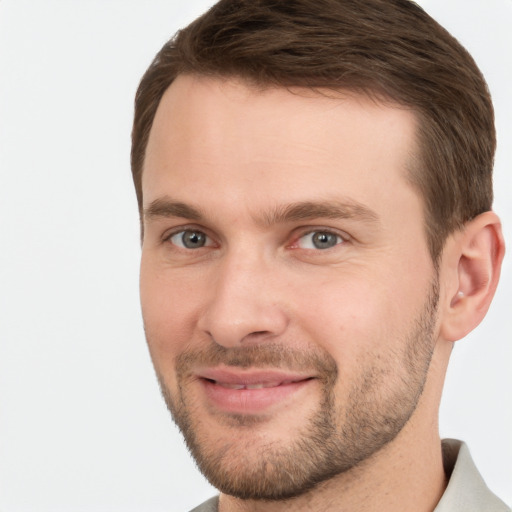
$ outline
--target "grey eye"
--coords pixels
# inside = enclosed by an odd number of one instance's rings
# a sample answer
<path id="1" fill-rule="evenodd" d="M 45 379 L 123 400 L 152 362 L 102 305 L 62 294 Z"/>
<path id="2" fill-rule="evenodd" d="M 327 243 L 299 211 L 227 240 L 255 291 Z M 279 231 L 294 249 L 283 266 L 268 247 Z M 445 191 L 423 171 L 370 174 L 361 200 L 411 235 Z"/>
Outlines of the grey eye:
<path id="1" fill-rule="evenodd" d="M 322 231 L 315 231 L 306 234 L 302 236 L 299 240 L 298 244 L 300 248 L 307 249 L 319 249 L 319 250 L 332 248 L 344 241 L 340 236 L 330 232 Z"/>
<path id="2" fill-rule="evenodd" d="M 194 230 L 184 230 L 174 234 L 170 239 L 173 244 L 179 247 L 187 249 L 196 249 L 204 247 L 208 244 L 208 238 L 203 232 Z"/>

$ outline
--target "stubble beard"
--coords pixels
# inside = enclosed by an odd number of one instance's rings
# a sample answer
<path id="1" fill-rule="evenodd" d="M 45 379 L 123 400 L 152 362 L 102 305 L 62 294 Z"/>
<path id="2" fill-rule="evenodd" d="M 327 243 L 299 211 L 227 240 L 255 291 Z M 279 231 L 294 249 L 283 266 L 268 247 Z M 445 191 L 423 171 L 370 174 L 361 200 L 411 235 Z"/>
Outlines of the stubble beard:
<path id="1" fill-rule="evenodd" d="M 439 294 L 437 278 L 431 286 L 427 301 L 404 340 L 404 348 L 398 353 L 390 353 L 386 360 L 360 361 L 364 370 L 357 381 L 353 383 L 346 404 L 336 404 L 334 391 L 338 376 L 337 363 L 328 353 L 317 347 L 313 352 L 299 352 L 288 347 L 264 344 L 243 348 L 229 349 L 212 344 L 207 350 L 183 353 L 177 360 L 176 372 L 179 389 L 177 396 L 172 396 L 162 376 L 158 375 L 162 394 L 175 422 L 181 431 L 188 447 L 200 470 L 212 485 L 224 493 L 242 499 L 265 500 L 284 500 L 302 495 L 321 483 L 350 470 L 382 449 L 400 433 L 414 412 L 423 391 L 434 348 L 434 333 Z M 235 367 L 271 367 L 295 370 L 314 369 L 321 385 L 322 395 L 317 411 L 308 418 L 297 418 L 297 425 L 290 425 L 290 441 L 271 442 L 259 436 L 257 428 L 266 421 L 265 417 L 230 414 L 223 417 L 223 428 L 230 433 L 215 442 L 205 430 L 195 403 L 189 398 L 186 382 L 188 371 L 194 364 L 223 364 Z M 242 432 L 244 441 L 237 439 L 237 429 Z M 246 435 L 253 428 L 254 436 Z M 397 371 L 397 359 L 401 363 Z"/>

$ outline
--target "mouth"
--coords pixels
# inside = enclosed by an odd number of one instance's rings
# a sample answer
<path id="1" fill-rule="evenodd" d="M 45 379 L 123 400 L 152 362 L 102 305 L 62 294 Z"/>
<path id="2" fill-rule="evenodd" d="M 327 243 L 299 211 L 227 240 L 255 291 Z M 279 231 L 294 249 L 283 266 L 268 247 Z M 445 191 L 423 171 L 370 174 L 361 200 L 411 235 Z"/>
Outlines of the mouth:
<path id="1" fill-rule="evenodd" d="M 270 411 L 289 404 L 299 394 L 306 391 L 310 384 L 315 380 L 314 376 L 283 372 L 254 370 L 240 371 L 214 368 L 198 372 L 197 376 L 209 408 L 219 411 L 238 414 L 259 414 Z"/>
<path id="2" fill-rule="evenodd" d="M 213 384 L 220 386 L 224 388 L 236 390 L 246 389 L 250 390 L 272 388 L 287 385 L 296 382 L 301 382 L 291 380 L 279 382 L 280 381 L 272 382 L 267 382 L 250 384 L 234 383 L 219 382 L 214 380 L 206 379 Z M 309 380 L 307 379 L 301 379 L 304 380 Z"/>

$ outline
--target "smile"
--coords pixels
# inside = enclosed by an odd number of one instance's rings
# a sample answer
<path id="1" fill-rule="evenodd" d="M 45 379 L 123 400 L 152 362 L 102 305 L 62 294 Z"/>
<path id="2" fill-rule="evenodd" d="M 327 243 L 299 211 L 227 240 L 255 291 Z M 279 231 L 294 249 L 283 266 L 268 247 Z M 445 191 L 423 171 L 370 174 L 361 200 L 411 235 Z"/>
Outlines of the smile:
<path id="1" fill-rule="evenodd" d="M 273 388 L 284 385 L 290 384 L 297 381 L 290 380 L 286 381 L 282 381 L 259 383 L 250 384 L 232 383 L 220 382 L 211 380 L 211 382 L 216 385 L 229 389 L 238 390 L 246 389 L 251 390 Z"/>
<path id="2" fill-rule="evenodd" d="M 286 372 L 257 370 L 240 371 L 229 369 L 214 368 L 201 371 L 197 376 L 201 392 L 208 408 L 213 411 L 234 414 L 258 414 L 275 412 L 296 400 L 298 396 L 306 393 L 310 386 L 316 379 L 310 375 L 291 374 Z"/>

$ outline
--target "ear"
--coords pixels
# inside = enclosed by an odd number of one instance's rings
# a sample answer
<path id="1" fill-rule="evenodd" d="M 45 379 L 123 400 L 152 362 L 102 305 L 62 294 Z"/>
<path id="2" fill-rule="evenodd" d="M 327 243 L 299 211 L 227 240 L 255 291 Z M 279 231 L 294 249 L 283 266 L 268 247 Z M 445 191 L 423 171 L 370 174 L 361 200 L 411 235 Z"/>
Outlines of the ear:
<path id="1" fill-rule="evenodd" d="M 489 211 L 481 214 L 467 223 L 462 231 L 449 238 L 442 260 L 444 276 L 443 282 L 447 282 L 444 307 L 440 329 L 441 336 L 448 341 L 455 341 L 465 336 L 481 322 L 487 312 L 495 292 L 498 282 L 505 249 L 500 220 L 494 212 Z"/>

